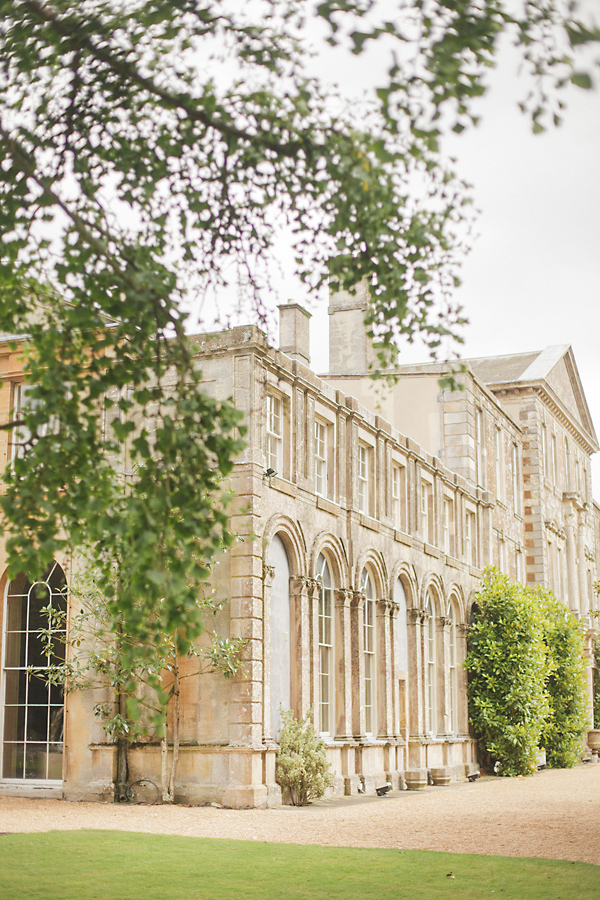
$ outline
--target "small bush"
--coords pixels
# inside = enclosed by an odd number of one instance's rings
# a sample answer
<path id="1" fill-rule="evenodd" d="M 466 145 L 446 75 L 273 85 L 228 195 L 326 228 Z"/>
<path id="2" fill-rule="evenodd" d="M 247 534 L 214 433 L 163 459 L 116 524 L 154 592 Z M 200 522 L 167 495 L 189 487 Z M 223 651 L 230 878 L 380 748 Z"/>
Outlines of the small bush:
<path id="1" fill-rule="evenodd" d="M 312 709 L 300 721 L 295 718 L 293 711 L 281 709 L 282 725 L 280 735 L 280 744 L 276 761 L 276 780 L 281 787 L 288 790 L 292 804 L 298 806 L 305 805 L 323 796 L 327 787 L 332 786 L 333 780 L 326 757 L 324 744 L 317 734 L 311 721 Z"/>

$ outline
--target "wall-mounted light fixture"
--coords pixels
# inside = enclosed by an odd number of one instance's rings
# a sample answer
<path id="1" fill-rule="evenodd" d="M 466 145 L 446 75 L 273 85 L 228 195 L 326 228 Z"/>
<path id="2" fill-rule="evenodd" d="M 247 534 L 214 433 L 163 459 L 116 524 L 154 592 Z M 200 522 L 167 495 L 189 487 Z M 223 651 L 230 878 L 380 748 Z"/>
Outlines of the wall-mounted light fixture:
<path id="1" fill-rule="evenodd" d="M 273 476 L 277 475 L 277 471 L 270 467 L 263 473 L 263 477 L 271 478 Z"/>

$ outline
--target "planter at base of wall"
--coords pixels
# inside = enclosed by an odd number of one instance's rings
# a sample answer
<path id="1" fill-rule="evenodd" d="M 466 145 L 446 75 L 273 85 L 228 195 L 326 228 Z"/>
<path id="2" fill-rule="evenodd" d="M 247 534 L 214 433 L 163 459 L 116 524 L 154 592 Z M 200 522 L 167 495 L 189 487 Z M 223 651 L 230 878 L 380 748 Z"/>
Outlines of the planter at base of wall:
<path id="1" fill-rule="evenodd" d="M 591 729 L 587 735 L 587 742 L 589 747 L 593 753 L 597 754 L 600 749 L 600 729 Z"/>
<path id="2" fill-rule="evenodd" d="M 433 785 L 438 786 L 445 786 L 450 784 L 451 780 L 451 771 L 449 767 L 434 767 L 430 769 Z"/>
<path id="3" fill-rule="evenodd" d="M 405 770 L 405 776 L 406 786 L 408 790 L 422 790 L 428 785 L 428 774 L 427 769 L 423 768 Z"/>

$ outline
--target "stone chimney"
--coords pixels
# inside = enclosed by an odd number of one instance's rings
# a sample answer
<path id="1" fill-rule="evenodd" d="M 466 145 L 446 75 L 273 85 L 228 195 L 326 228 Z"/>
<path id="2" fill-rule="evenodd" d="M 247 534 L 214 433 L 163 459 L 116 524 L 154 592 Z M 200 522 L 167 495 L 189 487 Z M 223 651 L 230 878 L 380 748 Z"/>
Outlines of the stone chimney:
<path id="1" fill-rule="evenodd" d="M 309 320 L 311 316 L 309 312 L 297 303 L 290 300 L 285 304 L 278 305 L 280 314 L 279 333 L 279 349 L 288 356 L 306 365 L 310 365 L 310 350 L 309 346 L 310 336 Z"/>
<path id="2" fill-rule="evenodd" d="M 369 303 L 369 295 L 367 283 L 363 281 L 357 285 L 354 295 L 344 290 L 330 294 L 329 313 L 330 318 L 329 333 L 329 372 L 333 375 L 365 374 L 376 361 L 376 355 L 365 328 L 364 319 Z"/>

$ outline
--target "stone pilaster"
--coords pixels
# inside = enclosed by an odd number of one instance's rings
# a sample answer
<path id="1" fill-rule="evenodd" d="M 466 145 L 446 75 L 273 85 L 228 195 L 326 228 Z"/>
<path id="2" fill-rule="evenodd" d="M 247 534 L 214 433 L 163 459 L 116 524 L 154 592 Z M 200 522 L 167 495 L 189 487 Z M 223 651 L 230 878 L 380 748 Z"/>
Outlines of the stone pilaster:
<path id="1" fill-rule="evenodd" d="M 290 580 L 291 622 L 291 668 L 292 706 L 298 716 L 303 716 L 311 705 L 311 644 L 310 599 L 313 588 L 313 581 L 303 576 L 294 576 Z"/>
<path id="2" fill-rule="evenodd" d="M 378 636 L 377 683 L 377 705 L 378 709 L 377 722 L 377 731 L 380 738 L 393 738 L 394 728 L 393 701 L 393 666 L 391 616 L 392 601 L 383 598 L 377 604 Z"/>
<path id="3" fill-rule="evenodd" d="M 353 594 L 350 590 L 340 589 L 335 591 L 336 629 L 336 689 L 335 732 L 336 740 L 348 740 L 352 738 L 352 720 L 353 698 L 352 675 L 352 644 L 351 611 Z"/>
<path id="4" fill-rule="evenodd" d="M 364 683 L 364 645 L 363 622 L 365 595 L 361 592 L 353 592 L 351 602 L 351 635 L 352 657 L 352 691 L 353 697 L 352 722 L 352 730 L 355 737 L 365 734 L 365 715 L 363 699 Z"/>
<path id="5" fill-rule="evenodd" d="M 271 665 L 266 663 L 271 659 L 271 589 L 276 567 L 264 564 L 263 569 L 263 695 L 263 741 L 268 742 L 273 740 L 271 717 Z"/>

